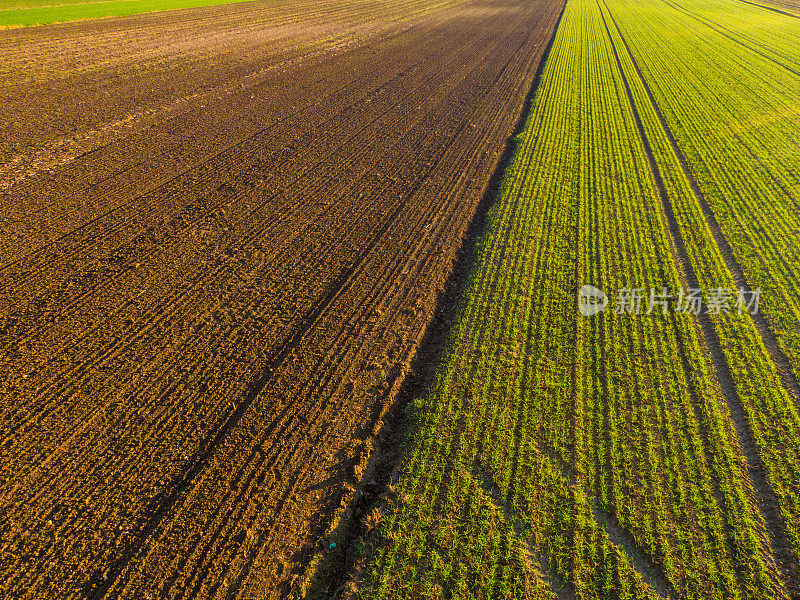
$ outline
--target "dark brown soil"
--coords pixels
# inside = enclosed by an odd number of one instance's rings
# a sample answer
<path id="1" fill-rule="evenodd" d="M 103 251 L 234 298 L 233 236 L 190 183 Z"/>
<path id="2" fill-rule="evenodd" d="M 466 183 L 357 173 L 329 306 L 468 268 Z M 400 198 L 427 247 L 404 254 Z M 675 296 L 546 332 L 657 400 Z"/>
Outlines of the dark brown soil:
<path id="1" fill-rule="evenodd" d="M 420 2 L 373 10 L 366 4 L 293 3 L 289 27 L 259 16 L 270 7 L 251 3 L 175 13 L 0 32 L 1 77 L 8 94 L 0 108 L 3 130 L 0 202 L 0 340 L 2 455 L 0 466 L 0 587 L 9 598 L 277 598 L 293 592 L 339 506 L 345 502 L 428 321 L 466 230 L 522 106 L 561 6 L 552 0 L 472 0 L 435 9 Z"/>

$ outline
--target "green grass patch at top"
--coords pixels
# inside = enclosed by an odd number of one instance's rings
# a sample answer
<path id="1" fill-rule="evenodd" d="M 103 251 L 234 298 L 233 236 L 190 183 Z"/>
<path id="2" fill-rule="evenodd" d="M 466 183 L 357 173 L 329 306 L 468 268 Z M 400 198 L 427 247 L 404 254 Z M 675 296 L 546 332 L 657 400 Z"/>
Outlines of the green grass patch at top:
<path id="1" fill-rule="evenodd" d="M 22 27 L 101 18 L 106 17 L 131 15 L 159 11 L 189 8 L 212 5 L 230 4 L 249 0 L 83 0 L 13 0 L 3 0 L 0 4 L 0 28 Z"/>

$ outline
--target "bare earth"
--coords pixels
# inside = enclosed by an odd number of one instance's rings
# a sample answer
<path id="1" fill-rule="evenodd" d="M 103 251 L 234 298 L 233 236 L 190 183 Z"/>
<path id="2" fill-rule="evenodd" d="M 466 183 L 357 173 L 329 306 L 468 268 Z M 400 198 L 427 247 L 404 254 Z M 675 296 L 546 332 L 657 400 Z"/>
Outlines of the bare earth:
<path id="1" fill-rule="evenodd" d="M 287 5 L 259 2 L 0 32 L 0 124 L 0 371 L 2 458 L 0 465 L 0 587 L 7 598 L 278 598 L 294 594 L 322 535 L 345 503 L 427 324 L 466 230 L 517 118 L 561 6 L 551 0 L 473 0 L 443 3 L 302 2 Z"/>

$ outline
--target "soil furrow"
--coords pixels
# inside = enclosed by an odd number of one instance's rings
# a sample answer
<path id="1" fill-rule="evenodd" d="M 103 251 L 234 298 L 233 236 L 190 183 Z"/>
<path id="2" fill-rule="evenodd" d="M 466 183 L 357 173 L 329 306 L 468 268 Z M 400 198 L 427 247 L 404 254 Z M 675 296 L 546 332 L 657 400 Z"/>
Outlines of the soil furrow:
<path id="1" fill-rule="evenodd" d="M 2 384 L 14 400 L 3 409 L 3 421 L 16 429 L 1 442 L 14 450 L 2 466 L 4 521 L 12 550 L 0 557 L 0 582 L 20 597 L 247 597 L 278 597 L 297 589 L 299 576 L 348 492 L 350 451 L 366 456 L 432 312 L 432 300 L 451 268 L 452 260 L 523 100 L 558 8 L 545 0 L 528 4 L 512 0 L 470 0 L 413 17 L 413 27 L 389 27 L 359 42 L 357 51 L 321 53 L 312 66 L 292 63 L 257 85 L 197 99 L 178 114 L 166 113 L 99 150 L 11 188 L 12 206 L 26 207 L 22 191 L 49 207 L 40 214 L 63 234 L 98 216 L 95 208 L 135 202 L 5 271 L 10 287 L 1 307 L 5 367 L 13 375 Z M 217 148 L 230 130 L 249 141 L 207 164 L 145 194 L 147 179 Z M 110 85 L 109 72 L 93 72 L 91 44 L 100 39 L 87 29 L 85 67 L 69 79 L 77 88 Z M 263 51 L 266 69 L 278 50 L 257 45 L 241 61 L 226 50 L 213 60 L 232 62 L 231 85 L 247 74 L 251 59 Z M 159 72 L 129 73 L 119 67 L 119 94 L 133 81 L 150 82 L 161 99 Z M 118 254 L 118 270 L 97 268 L 99 243 Z M 92 203 L 61 202 L 51 194 L 62 180 L 69 189 L 62 199 L 90 194 Z M 179 54 L 169 55 L 163 73 L 193 61 Z M 271 119 L 289 114 L 283 125 L 252 138 Z M 87 28 L 84 24 L 52 28 L 60 33 Z M 347 14 L 332 2 L 325 9 L 332 15 Z M 27 305 L 14 307 L 12 298 L 26 299 Z"/>
<path id="2" fill-rule="evenodd" d="M 37 462 L 39 461 L 35 461 L 33 462 Z M 87 425 L 88 427 L 88 422 Z M 76 459 L 77 461 L 77 456 Z M 60 393 L 59 395 L 61 395 Z M 188 351 L 188 348 L 187 349 Z"/>

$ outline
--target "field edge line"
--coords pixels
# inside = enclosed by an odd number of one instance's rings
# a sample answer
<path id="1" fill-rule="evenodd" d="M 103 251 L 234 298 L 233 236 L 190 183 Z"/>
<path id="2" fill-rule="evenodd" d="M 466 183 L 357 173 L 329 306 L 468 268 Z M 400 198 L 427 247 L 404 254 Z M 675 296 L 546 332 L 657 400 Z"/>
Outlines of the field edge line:
<path id="1" fill-rule="evenodd" d="M 304 600 L 323 600 L 325 588 L 341 591 L 351 582 L 358 581 L 361 574 L 355 565 L 354 548 L 363 537 L 358 533 L 364 517 L 373 509 L 385 503 L 402 465 L 402 458 L 398 452 L 407 441 L 410 422 L 409 411 L 415 398 L 431 387 L 450 340 L 452 328 L 462 306 L 465 289 L 463 285 L 476 261 L 475 250 L 488 225 L 488 213 L 500 197 L 503 182 L 516 154 L 520 136 L 529 120 L 543 71 L 569 0 L 559 0 L 561 6 L 512 131 L 506 138 L 483 194 L 468 225 L 444 288 L 438 295 L 433 315 L 424 330 L 416 350 L 398 376 L 389 393 L 390 400 L 383 417 L 384 424 L 375 435 L 376 442 L 351 500 L 332 527 L 343 541 L 337 544 L 335 553 L 318 552 L 309 564 L 309 572 L 304 577 L 306 591 L 299 596 Z M 343 558 L 347 561 L 346 567 L 337 569 Z"/>

